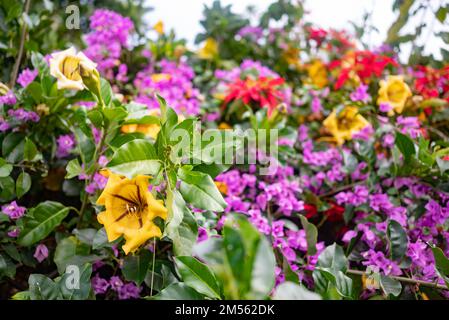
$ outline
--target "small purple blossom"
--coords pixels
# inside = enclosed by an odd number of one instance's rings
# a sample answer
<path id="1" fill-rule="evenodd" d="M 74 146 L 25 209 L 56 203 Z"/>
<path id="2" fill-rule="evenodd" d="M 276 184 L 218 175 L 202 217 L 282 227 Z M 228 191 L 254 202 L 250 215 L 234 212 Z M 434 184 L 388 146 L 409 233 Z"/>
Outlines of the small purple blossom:
<path id="1" fill-rule="evenodd" d="M 355 90 L 355 91 L 350 94 L 350 99 L 355 102 L 358 101 L 365 103 L 369 102 L 371 99 L 370 95 L 368 93 L 368 85 L 362 84 Z"/>
<path id="2" fill-rule="evenodd" d="M 24 88 L 28 86 L 30 83 L 34 81 L 38 74 L 38 70 L 31 70 L 27 68 L 22 71 L 18 77 L 17 82 L 18 83 Z"/>
<path id="3" fill-rule="evenodd" d="M 33 257 L 41 263 L 43 261 L 48 257 L 49 252 L 47 247 L 43 244 L 39 244 L 36 248 Z"/>
<path id="4" fill-rule="evenodd" d="M 16 202 L 17 201 L 13 201 L 9 204 L 5 205 L 2 206 L 2 210 L 4 214 L 8 215 L 11 219 L 16 220 L 20 218 L 25 214 L 26 208 L 24 207 L 19 206 Z"/>
<path id="5" fill-rule="evenodd" d="M 74 148 L 75 146 L 75 141 L 73 135 L 69 134 L 65 134 L 67 135 L 62 135 L 58 137 L 57 142 L 57 149 L 56 156 L 59 158 L 63 158 L 69 155 Z"/>

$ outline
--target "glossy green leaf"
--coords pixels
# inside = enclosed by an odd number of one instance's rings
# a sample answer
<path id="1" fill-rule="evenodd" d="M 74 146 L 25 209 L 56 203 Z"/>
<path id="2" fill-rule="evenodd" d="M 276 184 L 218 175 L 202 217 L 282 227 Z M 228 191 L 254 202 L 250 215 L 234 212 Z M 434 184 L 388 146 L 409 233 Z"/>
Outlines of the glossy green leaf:
<path id="1" fill-rule="evenodd" d="M 62 295 L 59 288 L 59 285 L 49 278 L 43 275 L 39 274 L 31 274 L 28 280 L 30 296 L 31 300 L 57 300 L 62 299 Z"/>
<path id="2" fill-rule="evenodd" d="M 118 174 L 121 174 L 131 178 L 138 174 L 145 175 L 156 175 L 159 170 L 161 165 L 159 161 L 153 146 L 148 140 L 137 139 L 126 143 L 117 149 L 107 166 L 112 171 Z"/>
<path id="3" fill-rule="evenodd" d="M 394 220 L 390 220 L 387 227 L 387 236 L 389 243 L 390 251 L 390 255 L 393 260 L 401 260 L 404 256 L 407 250 L 408 240 L 406 232 L 398 222 Z"/>
<path id="4" fill-rule="evenodd" d="M 69 208 L 57 202 L 51 201 L 46 201 L 41 203 L 33 209 L 30 209 L 33 214 L 27 214 L 24 218 L 24 227 L 18 239 L 18 243 L 23 246 L 29 246 L 39 241 L 49 235 L 62 221 L 69 213 Z"/>
<path id="5" fill-rule="evenodd" d="M 91 289 L 91 284 L 92 264 L 84 264 L 79 270 L 79 274 L 72 273 L 64 273 L 59 282 L 60 289 L 63 299 L 68 300 L 85 300 L 89 297 Z M 73 279 L 73 277 L 77 276 L 79 275 L 79 279 Z M 76 286 L 73 285 L 76 284 Z"/>
<path id="6" fill-rule="evenodd" d="M 148 271 L 151 259 L 151 253 L 147 250 L 143 250 L 138 253 L 134 255 L 129 255 L 125 258 L 123 263 L 122 272 L 126 280 L 130 281 L 134 281 L 138 286 L 143 282 Z"/>
<path id="7" fill-rule="evenodd" d="M 317 241 L 318 231 L 315 225 L 311 223 L 309 223 L 307 219 L 304 215 L 300 215 L 300 218 L 302 226 L 306 233 L 307 247 L 308 247 L 307 252 L 308 256 L 314 255 L 316 252 L 316 245 Z"/>
<path id="8" fill-rule="evenodd" d="M 178 171 L 178 175 L 181 180 L 180 191 L 185 200 L 196 208 L 214 211 L 221 212 L 225 209 L 227 205 L 212 179 L 209 175 L 199 172 L 186 169 L 183 167 Z"/>
<path id="9" fill-rule="evenodd" d="M 153 300 L 203 300 L 205 297 L 192 288 L 183 283 L 175 283 L 170 285 L 164 289 L 156 295 L 147 299 Z"/>
<path id="10" fill-rule="evenodd" d="M 218 282 L 214 274 L 210 268 L 193 257 L 187 256 L 179 256 L 174 259 L 177 266 L 177 269 L 184 283 L 193 288 L 198 292 L 212 298 L 221 299 L 220 291 L 220 287 Z"/>
<path id="11" fill-rule="evenodd" d="M 31 186 L 31 178 L 29 174 L 25 172 L 21 172 L 18 177 L 16 181 L 16 194 L 18 198 L 20 198 L 30 190 Z"/>

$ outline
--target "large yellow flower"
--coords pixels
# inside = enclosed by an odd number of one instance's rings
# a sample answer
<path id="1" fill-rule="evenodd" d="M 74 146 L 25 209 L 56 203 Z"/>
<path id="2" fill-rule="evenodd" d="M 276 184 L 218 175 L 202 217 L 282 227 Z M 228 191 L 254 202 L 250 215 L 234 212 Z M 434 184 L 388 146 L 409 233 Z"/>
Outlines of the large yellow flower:
<path id="1" fill-rule="evenodd" d="M 97 204 L 105 206 L 105 211 L 101 212 L 97 217 L 99 223 L 103 224 L 110 242 L 115 240 L 123 235 L 126 241 L 122 248 L 126 254 L 135 251 L 148 240 L 154 237 L 160 237 L 162 233 L 160 229 L 153 221 L 156 217 L 167 219 L 167 210 L 164 206 L 162 200 L 156 200 L 148 190 L 149 185 L 148 176 L 140 175 L 133 179 L 128 179 L 113 173 L 108 172 L 109 178 L 106 186 L 103 192 L 97 200 Z"/>
<path id="2" fill-rule="evenodd" d="M 407 99 L 412 96 L 411 90 L 405 82 L 402 76 L 389 76 L 386 81 L 381 79 L 380 84 L 380 88 L 378 92 L 378 97 L 377 101 L 378 105 L 383 103 L 387 103 L 391 106 L 393 110 L 390 110 L 388 114 L 392 116 L 395 112 L 399 114 L 403 112 Z"/>
<path id="3" fill-rule="evenodd" d="M 358 108 L 351 106 L 347 106 L 337 115 L 337 111 L 333 110 L 331 114 L 322 122 L 324 126 L 333 136 L 338 145 L 342 145 L 345 140 L 351 140 L 354 133 L 355 133 L 366 127 L 369 123 L 363 116 L 358 113 Z"/>
<path id="4" fill-rule="evenodd" d="M 87 79 L 93 81 L 93 86 L 99 85 L 99 75 L 96 69 L 96 64 L 89 59 L 81 52 L 76 53 L 76 48 L 72 47 L 66 50 L 52 54 L 50 60 L 50 74 L 57 78 L 57 85 L 58 89 L 65 89 L 82 90 L 90 84 L 84 83 Z"/>
<path id="5" fill-rule="evenodd" d="M 307 66 L 307 70 L 310 80 L 313 84 L 319 88 L 321 88 L 325 87 L 328 83 L 328 75 L 326 67 L 322 61 L 317 59 Z"/>
<path id="6" fill-rule="evenodd" d="M 217 57 L 218 53 L 218 43 L 212 38 L 207 38 L 204 45 L 198 52 L 198 54 L 199 58 L 207 60 L 212 60 Z"/>

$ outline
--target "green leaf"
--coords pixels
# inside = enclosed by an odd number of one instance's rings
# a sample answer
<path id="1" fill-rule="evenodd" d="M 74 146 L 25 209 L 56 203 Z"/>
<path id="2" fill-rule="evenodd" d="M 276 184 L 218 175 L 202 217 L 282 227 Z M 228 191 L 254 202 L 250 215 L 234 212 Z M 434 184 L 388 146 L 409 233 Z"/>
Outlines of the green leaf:
<path id="1" fill-rule="evenodd" d="M 23 156 L 24 160 L 31 161 L 37 160 L 36 158 L 38 154 L 38 151 L 36 145 L 30 139 L 26 138 L 25 139 L 24 150 L 24 154 Z"/>
<path id="2" fill-rule="evenodd" d="M 108 81 L 102 78 L 100 80 L 100 90 L 101 98 L 102 98 L 105 105 L 105 106 L 109 106 L 111 104 L 113 96 L 114 96 L 112 89 Z"/>
<path id="3" fill-rule="evenodd" d="M 196 259 L 192 257 L 188 256 L 179 256 L 175 258 L 178 271 L 181 276 L 182 280 L 189 286 L 193 288 L 198 292 L 212 298 L 221 299 L 220 291 L 220 287 L 218 282 L 214 274 L 210 268 Z"/>
<path id="4" fill-rule="evenodd" d="M 16 181 L 16 194 L 18 198 L 20 198 L 25 194 L 28 192 L 31 187 L 31 178 L 29 174 L 25 172 L 21 172 Z"/>
<path id="5" fill-rule="evenodd" d="M 167 226 L 166 232 L 173 242 L 173 248 L 175 255 L 190 255 L 197 239 L 198 230 L 198 226 L 194 216 L 186 205 L 184 201 L 177 191 L 173 191 L 172 196 L 168 199 L 167 208 L 172 217 L 172 219 Z M 182 218 L 181 222 L 178 221 Z"/>
<path id="6" fill-rule="evenodd" d="M 81 268 L 84 264 L 93 262 L 101 259 L 101 256 L 89 254 L 90 250 L 90 247 L 80 241 L 74 236 L 69 236 L 69 237 L 62 239 L 58 244 L 56 248 L 54 257 L 54 261 L 57 267 L 59 273 L 62 274 L 65 272 L 68 265 L 75 265 Z"/>
<path id="7" fill-rule="evenodd" d="M 437 247 L 432 247 L 432 252 L 434 257 L 435 263 L 435 268 L 438 274 L 445 282 L 447 287 L 449 288 L 449 259 L 446 257 L 441 249 Z"/>
<path id="8" fill-rule="evenodd" d="M 389 277 L 384 275 L 380 275 L 380 284 L 382 289 L 385 293 L 386 295 L 390 295 L 390 294 L 396 297 L 398 297 L 400 294 L 402 290 L 402 286 L 400 282 Z"/>
<path id="9" fill-rule="evenodd" d="M 65 179 L 71 179 L 78 176 L 79 175 L 83 172 L 83 170 L 77 158 L 76 158 L 69 161 L 66 167 L 66 174 Z"/>
<path id="10" fill-rule="evenodd" d="M 157 175 L 160 168 L 160 164 L 153 146 L 150 142 L 142 139 L 137 139 L 126 143 L 117 149 L 107 166 L 112 171 L 118 174 L 121 174 L 131 178 L 138 174 Z"/>
<path id="11" fill-rule="evenodd" d="M 438 20 L 442 23 L 444 23 L 445 20 L 448 12 L 448 9 L 449 7 L 445 7 L 441 6 L 437 11 L 435 14 Z"/>
<path id="12" fill-rule="evenodd" d="M 108 240 L 106 232 L 104 228 L 100 228 L 102 229 L 99 229 L 93 239 L 92 245 L 92 249 L 94 250 L 102 248 L 106 246 L 110 246 L 111 244 Z"/>
<path id="13" fill-rule="evenodd" d="M 9 175 L 8 177 L 4 177 L 0 178 L 0 202 L 6 202 L 12 200 L 15 196 L 15 185 L 14 180 Z"/>
<path id="14" fill-rule="evenodd" d="M 273 295 L 273 300 L 320 300 L 322 299 L 320 295 L 316 293 L 312 292 L 308 290 L 303 286 L 296 284 L 292 282 L 284 282 L 277 287 L 275 292 Z"/>
<path id="15" fill-rule="evenodd" d="M 307 254 L 310 256 L 315 254 L 316 252 L 316 246 L 318 233 L 317 229 L 315 225 L 311 223 L 309 223 L 306 217 L 300 214 L 300 218 L 302 226 L 306 233 L 307 247 L 308 245 Z"/>
<path id="16" fill-rule="evenodd" d="M 32 214 L 27 214 L 23 219 L 24 227 L 18 239 L 18 243 L 23 246 L 29 246 L 41 240 L 50 234 L 56 226 L 60 225 L 61 221 L 69 214 L 69 208 L 57 202 L 51 201 L 46 201 L 41 203 L 33 209 L 30 209 Z"/>
<path id="17" fill-rule="evenodd" d="M 87 116 L 92 123 L 96 128 L 101 128 L 101 127 L 103 123 L 103 117 L 101 112 L 97 109 L 93 109 L 87 112 Z"/>
<path id="18" fill-rule="evenodd" d="M 88 299 L 91 289 L 91 284 L 92 264 L 85 264 L 80 268 L 79 273 L 78 289 L 76 288 L 71 288 L 71 285 L 73 285 L 72 278 L 77 275 L 70 273 L 64 273 L 59 282 L 60 289 L 62 296 L 65 300 L 84 300 Z"/>
<path id="19" fill-rule="evenodd" d="M 123 263 L 122 272 L 126 280 L 130 281 L 134 281 L 139 286 L 144 280 L 148 270 L 150 263 L 151 255 L 149 251 L 145 249 L 135 255 L 130 255 L 125 258 Z"/>
<path id="20" fill-rule="evenodd" d="M 315 270 L 320 273 L 333 285 L 334 285 L 340 295 L 347 298 L 352 298 L 352 279 L 347 276 L 341 271 L 337 271 L 332 269 L 319 267 Z"/>
<path id="21" fill-rule="evenodd" d="M 401 152 L 403 154 L 405 163 L 409 161 L 411 157 L 415 154 L 415 147 L 413 141 L 407 136 L 399 132 L 396 132 L 395 144 Z"/>
<path id="22" fill-rule="evenodd" d="M 390 257 L 394 260 L 401 260 L 404 256 L 406 252 L 408 244 L 407 234 L 406 233 L 398 222 L 394 220 L 390 220 L 387 227 L 387 237 L 389 242 L 390 252 Z"/>
<path id="23" fill-rule="evenodd" d="M 221 212 L 228 206 L 210 176 L 201 172 L 193 171 L 185 168 L 189 166 L 184 166 L 178 171 L 178 175 L 181 180 L 180 191 L 185 200 L 195 207 L 200 209 Z"/>
<path id="24" fill-rule="evenodd" d="M 9 176 L 12 170 L 13 170 L 13 166 L 5 161 L 3 158 L 0 158 L 0 177 L 5 177 Z"/>
<path id="25" fill-rule="evenodd" d="M 62 298 L 61 291 L 60 293 L 59 285 L 49 278 L 43 275 L 39 274 L 31 274 L 28 280 L 30 296 L 31 300 L 58 300 Z"/>
<path id="26" fill-rule="evenodd" d="M 346 272 L 347 266 L 348 266 L 348 262 L 343 250 L 340 246 L 335 243 L 329 246 L 319 255 L 317 264 L 319 267 L 333 269 L 331 270 Z"/>
<path id="27" fill-rule="evenodd" d="M 170 285 L 164 289 L 156 295 L 148 298 L 152 300 L 203 300 L 205 297 L 192 288 L 183 283 L 175 283 Z"/>
<path id="28" fill-rule="evenodd" d="M 16 273 L 16 268 L 15 264 L 8 256 L 1 253 L 0 254 L 0 279 L 4 276 L 6 276 L 12 279 L 13 279 Z"/>
<path id="29" fill-rule="evenodd" d="M 8 162 L 13 163 L 17 163 L 23 159 L 23 153 L 25 140 L 24 139 L 24 134 L 12 132 L 7 135 L 4 139 L 2 145 L 2 155 Z"/>
<path id="30" fill-rule="evenodd" d="M 127 114 L 127 112 L 125 108 L 121 106 L 120 107 L 108 108 L 103 110 L 103 112 L 108 121 L 113 122 L 118 122 L 126 118 Z"/>

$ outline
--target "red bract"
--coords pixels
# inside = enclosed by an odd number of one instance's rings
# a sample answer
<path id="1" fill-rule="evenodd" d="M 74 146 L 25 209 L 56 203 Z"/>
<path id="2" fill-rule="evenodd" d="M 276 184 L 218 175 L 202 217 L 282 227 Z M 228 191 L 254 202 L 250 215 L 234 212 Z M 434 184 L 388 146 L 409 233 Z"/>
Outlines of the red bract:
<path id="1" fill-rule="evenodd" d="M 304 204 L 304 210 L 305 212 L 304 216 L 308 219 L 312 218 L 314 216 L 317 214 L 317 209 L 315 205 L 311 204 Z"/>
<path id="2" fill-rule="evenodd" d="M 309 32 L 309 39 L 314 40 L 317 44 L 317 46 L 320 46 L 325 39 L 327 35 L 327 31 L 323 29 L 319 28 L 316 28 L 310 27 L 306 30 Z"/>
<path id="3" fill-rule="evenodd" d="M 367 83 L 372 76 L 379 77 L 381 76 L 385 68 L 389 65 L 396 67 L 398 66 L 397 62 L 390 57 L 373 53 L 369 51 L 357 51 L 348 53 L 343 59 L 332 61 L 329 65 L 330 70 L 340 68 L 340 71 L 335 86 L 336 89 L 340 89 L 346 82 L 350 78 L 351 74 L 357 75 L 362 82 Z"/>
<path id="4" fill-rule="evenodd" d="M 443 68 L 439 69 L 435 69 L 431 67 L 423 66 L 419 66 L 416 68 L 415 77 L 414 87 L 415 91 L 426 99 L 436 98 L 440 98 L 445 99 L 449 102 L 449 64 Z"/>
<path id="5" fill-rule="evenodd" d="M 325 211 L 324 213 L 327 217 L 327 220 L 332 222 L 341 221 L 343 218 L 343 216 L 345 209 L 344 207 L 340 206 L 335 203 L 330 203 L 331 207 L 331 208 Z"/>
<path id="6" fill-rule="evenodd" d="M 237 79 L 235 82 L 229 85 L 227 94 L 224 101 L 225 106 L 230 102 L 236 100 L 241 100 L 243 103 L 248 104 L 254 103 L 261 107 L 268 107 L 268 115 L 270 116 L 272 112 L 276 107 L 284 98 L 284 94 L 279 90 L 278 86 L 284 84 L 285 80 L 282 78 L 271 78 L 261 77 L 257 79 L 252 79 L 248 77 L 246 80 Z"/>

